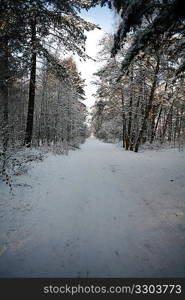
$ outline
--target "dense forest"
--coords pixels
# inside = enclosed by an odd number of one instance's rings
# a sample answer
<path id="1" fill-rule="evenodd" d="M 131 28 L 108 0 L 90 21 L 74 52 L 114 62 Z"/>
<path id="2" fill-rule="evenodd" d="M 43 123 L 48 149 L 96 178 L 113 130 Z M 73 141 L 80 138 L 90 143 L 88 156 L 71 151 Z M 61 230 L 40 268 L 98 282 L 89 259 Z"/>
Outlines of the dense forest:
<path id="1" fill-rule="evenodd" d="M 123 21 L 120 22 L 119 29 L 114 37 L 110 34 L 106 35 L 101 42 L 102 50 L 99 54 L 104 61 L 103 67 L 96 74 L 98 79 L 95 83 L 98 87 L 96 95 L 97 100 L 93 109 L 93 128 L 95 136 L 105 141 L 114 141 L 122 140 L 123 146 L 127 150 L 131 150 L 138 151 L 140 144 L 147 142 L 152 144 L 155 140 L 162 144 L 167 141 L 182 148 L 185 137 L 185 105 L 184 98 L 185 94 L 184 67 L 184 55 L 185 39 L 184 34 L 185 30 L 184 15 L 182 7 L 182 1 L 147 1 L 113 1 L 102 1 L 110 4 L 114 2 L 115 8 L 119 13 Z"/>
<path id="2" fill-rule="evenodd" d="M 87 58 L 85 51 L 85 44 L 86 38 L 85 31 L 93 30 L 96 26 L 82 19 L 79 15 L 80 9 L 89 9 L 92 5 L 91 1 L 36 1 L 32 0 L 24 1 L 8 1 L 0 0 L 0 34 L 1 38 L 0 61 L 0 131 L 1 174 L 4 174 L 12 153 L 24 147 L 39 146 L 45 145 L 57 148 L 60 152 L 67 151 L 69 147 L 78 147 L 80 143 L 84 141 L 87 133 L 85 122 L 87 113 L 86 107 L 83 101 L 85 99 L 84 82 L 71 55 L 76 54 L 83 59 Z"/>
<path id="3" fill-rule="evenodd" d="M 104 63 L 96 74 L 97 93 L 92 115 L 92 129 L 96 137 L 105 141 L 113 141 L 122 140 L 124 149 L 138 151 L 140 145 L 146 142 L 152 143 L 156 140 L 162 143 L 167 141 L 182 147 L 185 135 L 184 70 L 184 49 L 185 45 L 184 32 L 184 14 L 181 0 L 167 1 L 154 0 L 148 1 L 97 1 L 76 0 L 70 1 L 36 1 L 32 0 L 24 1 L 7 1 L 1 0 L 0 23 L 1 46 L 0 53 L 0 140 L 1 174 L 5 173 L 6 165 L 12 153 L 22 148 L 39 147 L 43 145 L 57 148 L 61 151 L 77 147 L 89 134 L 86 123 L 87 110 L 83 100 L 85 100 L 85 82 L 78 70 L 72 54 L 76 54 L 83 59 L 89 58 L 85 52 L 86 32 L 94 29 L 98 26 L 81 18 L 79 14 L 82 9 L 88 10 L 92 7 L 98 5 L 107 5 L 119 15 L 120 23 L 115 35 L 107 34 L 101 42 L 102 48 L 100 55 L 101 59 Z"/>

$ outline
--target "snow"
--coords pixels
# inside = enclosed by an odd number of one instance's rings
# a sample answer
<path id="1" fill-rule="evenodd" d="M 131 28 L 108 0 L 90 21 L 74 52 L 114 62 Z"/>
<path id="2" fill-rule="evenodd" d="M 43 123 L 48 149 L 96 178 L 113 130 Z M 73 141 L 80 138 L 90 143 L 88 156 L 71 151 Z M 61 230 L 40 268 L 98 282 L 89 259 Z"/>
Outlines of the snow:
<path id="1" fill-rule="evenodd" d="M 138 153 L 124 151 L 119 145 L 107 144 L 90 137 L 85 144 L 81 146 L 81 150 L 71 151 L 68 156 L 51 154 L 42 162 L 33 162 L 32 167 L 27 173 L 20 176 L 15 176 L 13 187 L 14 196 L 10 196 L 8 188 L 4 183 L 0 181 L 0 210 L 0 277 L 185 277 L 185 271 L 185 156 L 185 152 L 180 152 L 176 149 L 160 150 L 144 150 Z"/>

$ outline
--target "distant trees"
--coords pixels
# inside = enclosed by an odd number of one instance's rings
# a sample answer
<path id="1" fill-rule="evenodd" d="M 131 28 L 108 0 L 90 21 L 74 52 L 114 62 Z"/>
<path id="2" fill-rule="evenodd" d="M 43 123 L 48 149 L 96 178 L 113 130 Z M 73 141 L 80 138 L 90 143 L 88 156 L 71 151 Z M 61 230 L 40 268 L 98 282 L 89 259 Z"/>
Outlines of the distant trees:
<path id="1" fill-rule="evenodd" d="M 67 141 L 72 144 L 75 143 L 80 143 L 85 137 L 85 130 L 86 108 L 82 101 L 85 100 L 84 95 L 84 82 L 81 78 L 77 70 L 75 62 L 71 58 L 67 58 L 59 61 L 67 77 L 61 76 L 59 71 L 49 62 L 45 59 L 40 65 L 40 69 L 37 75 L 37 83 L 35 97 L 35 111 L 33 121 L 32 143 L 35 147 L 43 144 L 48 145 L 65 142 L 67 147 Z M 29 90 L 29 80 L 27 77 L 23 78 L 17 79 L 9 89 L 9 101 L 11 101 L 11 105 L 9 104 L 8 108 L 9 122 L 11 125 L 9 128 L 9 145 L 23 145 L 27 118 L 27 113 Z"/>
<path id="2" fill-rule="evenodd" d="M 84 99 L 84 83 L 78 72 L 74 61 L 70 57 L 61 61 L 69 80 L 64 80 L 63 75 L 61 78 L 60 76 L 52 65 L 47 63 L 44 66 L 40 78 L 40 86 L 37 91 L 37 98 L 35 120 L 35 129 L 33 133 L 33 142 L 35 143 L 49 145 L 58 145 L 62 144 L 76 146 L 85 139 L 86 134 L 85 130 L 86 108 L 82 102 Z"/>

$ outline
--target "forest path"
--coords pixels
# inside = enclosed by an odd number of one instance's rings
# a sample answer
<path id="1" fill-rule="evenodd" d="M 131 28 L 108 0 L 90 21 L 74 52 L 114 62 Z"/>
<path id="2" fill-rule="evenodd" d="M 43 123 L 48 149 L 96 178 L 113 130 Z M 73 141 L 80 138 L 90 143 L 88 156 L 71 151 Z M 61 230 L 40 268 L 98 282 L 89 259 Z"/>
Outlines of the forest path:
<path id="1" fill-rule="evenodd" d="M 91 136 L 81 148 L 81 150 L 73 151 L 67 156 L 50 155 L 43 162 L 34 163 L 34 167 L 25 175 L 17 177 L 15 187 L 15 195 L 13 199 L 8 199 L 8 190 L 1 186 L 2 190 L 0 238 L 0 276 L 9 277 L 172 277 L 185 276 L 185 248 L 184 229 L 185 205 L 184 201 L 185 187 L 185 168 L 184 161 L 185 155 L 177 150 L 155 151 L 146 151 L 138 153 L 126 152 L 117 145 L 102 143 Z"/>

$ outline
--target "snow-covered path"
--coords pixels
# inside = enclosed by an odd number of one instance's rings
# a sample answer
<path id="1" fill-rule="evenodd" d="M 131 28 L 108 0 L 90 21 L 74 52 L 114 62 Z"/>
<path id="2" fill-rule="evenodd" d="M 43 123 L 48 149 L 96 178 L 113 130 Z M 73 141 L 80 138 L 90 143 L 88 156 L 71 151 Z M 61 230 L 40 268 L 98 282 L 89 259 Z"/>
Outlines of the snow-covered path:
<path id="1" fill-rule="evenodd" d="M 117 145 L 103 143 L 90 137 L 80 150 L 70 152 L 69 156 L 50 155 L 44 162 L 34 163 L 34 167 L 25 175 L 17 177 L 14 187 L 15 195 L 13 199 L 8 199 L 8 188 L 0 183 L 1 194 L 0 233 L 0 277 L 7 277 L 166 277 L 185 277 L 185 154 L 177 150 L 147 151 L 138 153 L 126 152 Z"/>

